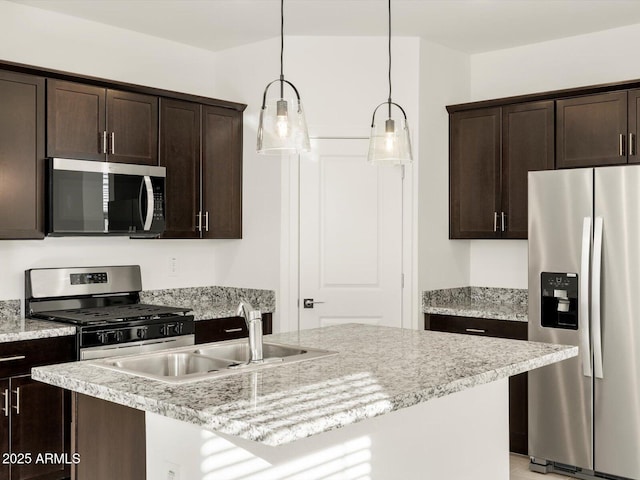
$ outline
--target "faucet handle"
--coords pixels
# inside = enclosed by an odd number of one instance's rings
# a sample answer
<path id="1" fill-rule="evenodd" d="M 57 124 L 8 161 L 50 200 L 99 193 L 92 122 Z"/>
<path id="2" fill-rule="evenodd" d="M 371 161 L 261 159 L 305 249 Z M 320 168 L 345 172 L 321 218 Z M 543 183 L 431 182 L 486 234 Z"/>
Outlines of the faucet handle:
<path id="1" fill-rule="evenodd" d="M 257 320 L 262 320 L 262 315 L 260 310 L 252 310 L 249 312 L 249 316 L 248 320 L 250 321 Z"/>

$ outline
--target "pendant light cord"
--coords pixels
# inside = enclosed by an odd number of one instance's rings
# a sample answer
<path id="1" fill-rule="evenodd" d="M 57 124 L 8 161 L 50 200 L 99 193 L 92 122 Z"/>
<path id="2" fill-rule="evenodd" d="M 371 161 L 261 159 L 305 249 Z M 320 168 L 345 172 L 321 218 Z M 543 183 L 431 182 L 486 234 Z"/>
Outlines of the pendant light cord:
<path id="1" fill-rule="evenodd" d="M 284 98 L 284 86 L 283 61 L 284 39 L 284 11 L 283 13 L 284 5 L 284 0 L 281 0 L 281 43 L 280 66 L 280 95 L 281 99 Z"/>
<path id="2" fill-rule="evenodd" d="M 391 79 L 391 0 L 388 0 L 388 61 L 389 59 L 388 75 L 389 89 L 388 102 L 389 118 L 391 118 L 391 102 L 392 102 L 391 98 L 392 94 Z"/>

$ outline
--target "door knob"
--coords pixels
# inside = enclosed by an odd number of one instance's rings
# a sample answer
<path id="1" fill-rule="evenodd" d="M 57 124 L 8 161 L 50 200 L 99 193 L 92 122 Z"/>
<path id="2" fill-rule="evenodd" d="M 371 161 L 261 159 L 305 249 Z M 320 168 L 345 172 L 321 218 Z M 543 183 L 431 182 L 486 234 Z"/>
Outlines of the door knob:
<path id="1" fill-rule="evenodd" d="M 326 302 L 322 301 L 314 301 L 314 299 L 310 298 L 307 298 L 303 299 L 303 308 L 307 309 L 311 309 L 315 307 L 313 306 L 316 304 L 321 304 Z"/>

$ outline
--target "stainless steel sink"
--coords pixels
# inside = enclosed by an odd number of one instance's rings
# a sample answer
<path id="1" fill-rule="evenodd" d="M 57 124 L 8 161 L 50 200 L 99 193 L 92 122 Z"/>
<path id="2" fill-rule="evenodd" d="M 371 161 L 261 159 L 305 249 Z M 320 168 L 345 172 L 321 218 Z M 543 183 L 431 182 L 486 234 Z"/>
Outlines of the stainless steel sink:
<path id="1" fill-rule="evenodd" d="M 202 345 L 200 348 L 192 346 L 160 352 L 96 360 L 91 363 L 95 365 L 129 374 L 172 383 L 183 383 L 237 374 L 264 368 L 319 358 L 338 353 L 333 351 L 272 343 L 263 343 L 264 361 L 259 363 L 249 363 L 249 347 L 246 339 Z"/>
<path id="2" fill-rule="evenodd" d="M 164 352 L 160 353 L 135 356 L 103 361 L 106 366 L 110 366 L 134 374 L 159 379 L 182 378 L 189 379 L 195 376 L 200 376 L 214 372 L 226 370 L 232 362 L 217 359 L 188 352 Z"/>
<path id="3" fill-rule="evenodd" d="M 237 362 L 249 362 L 250 352 L 248 343 L 245 341 L 240 343 L 211 345 L 207 347 L 197 349 L 194 353 L 222 359 L 226 359 Z M 274 360 L 282 360 L 287 357 L 295 355 L 300 355 L 308 353 L 308 351 L 299 347 L 267 343 L 263 343 L 263 357 L 265 361 Z"/>

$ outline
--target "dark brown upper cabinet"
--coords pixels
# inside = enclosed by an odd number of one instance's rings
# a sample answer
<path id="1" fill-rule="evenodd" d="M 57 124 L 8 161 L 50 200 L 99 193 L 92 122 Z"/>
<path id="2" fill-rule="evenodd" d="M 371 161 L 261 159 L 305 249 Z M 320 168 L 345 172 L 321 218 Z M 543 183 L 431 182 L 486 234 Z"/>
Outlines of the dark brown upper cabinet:
<path id="1" fill-rule="evenodd" d="M 242 112 L 225 108 L 167 99 L 161 99 L 160 132 L 160 165 L 167 167 L 166 204 L 166 229 L 161 238 L 242 238 Z"/>
<path id="2" fill-rule="evenodd" d="M 505 213 L 502 238 L 526 239 L 528 232 L 528 172 L 533 171 L 554 169 L 554 101 L 544 101 L 506 106 L 502 108 L 502 204 L 501 212 Z"/>
<path id="3" fill-rule="evenodd" d="M 45 79 L 36 76 L 0 71 L 0 239 L 44 239 L 44 199 L 45 109 Z"/>
<path id="4" fill-rule="evenodd" d="M 203 238 L 213 238 L 236 239 L 242 238 L 242 112 L 211 106 L 203 106 L 202 123 L 203 127 L 202 148 L 202 198 L 204 219 Z"/>
<path id="5" fill-rule="evenodd" d="M 556 136 L 556 164 L 558 168 L 569 168 L 623 164 L 627 163 L 627 91 L 585 96 L 558 100 L 556 106 L 557 115 Z"/>
<path id="6" fill-rule="evenodd" d="M 554 102 L 544 101 L 456 112 L 450 115 L 450 239 L 527 238 L 527 175 L 530 170 L 554 169 Z"/>
<path id="7" fill-rule="evenodd" d="M 150 95 L 107 89 L 96 86 L 58 80 L 47 80 L 47 156 L 56 157 L 150 165 L 157 165 L 158 155 L 158 98 Z"/>
<path id="8" fill-rule="evenodd" d="M 199 223 L 200 201 L 201 113 L 201 104 L 161 98 L 160 103 L 160 165 L 166 167 L 167 172 L 166 183 L 165 231 L 161 238 L 200 238 Z"/>
<path id="9" fill-rule="evenodd" d="M 498 238 L 501 234 L 496 227 L 500 208 L 500 162 L 501 108 L 489 108 L 455 113 L 450 118 L 450 238 Z"/>

